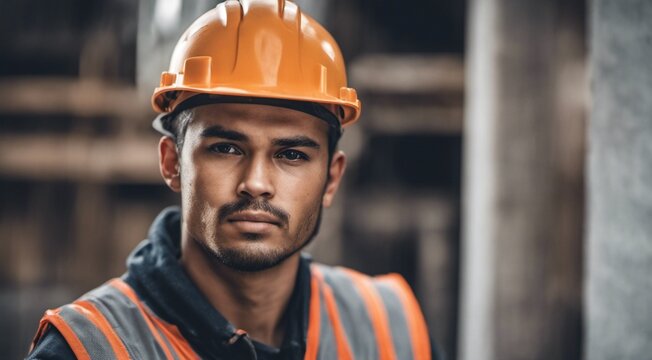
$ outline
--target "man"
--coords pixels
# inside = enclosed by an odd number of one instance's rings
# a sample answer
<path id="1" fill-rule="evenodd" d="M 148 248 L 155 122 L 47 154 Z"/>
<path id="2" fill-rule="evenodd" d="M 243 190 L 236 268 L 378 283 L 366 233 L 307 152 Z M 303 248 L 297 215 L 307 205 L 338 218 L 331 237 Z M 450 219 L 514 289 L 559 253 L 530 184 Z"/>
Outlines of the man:
<path id="1" fill-rule="evenodd" d="M 342 129 L 359 119 L 361 106 L 354 89 L 346 87 L 344 63 L 336 43 L 323 28 L 291 2 L 280 0 L 229 0 L 203 15 L 183 34 L 174 51 L 169 71 L 164 73 L 152 99 L 155 110 L 162 113 L 153 124 L 164 135 L 159 142 L 159 165 L 164 182 L 181 196 L 181 208 L 166 208 L 155 221 L 148 236 L 128 258 L 128 271 L 122 278 L 114 279 L 69 304 L 44 314 L 28 357 L 35 359 L 128 359 L 412 359 L 430 359 L 432 351 L 425 322 L 413 293 L 398 274 L 372 278 L 348 269 L 313 264 L 300 250 L 312 239 L 318 230 L 322 208 L 331 205 L 345 168 L 346 156 L 335 148 Z"/>

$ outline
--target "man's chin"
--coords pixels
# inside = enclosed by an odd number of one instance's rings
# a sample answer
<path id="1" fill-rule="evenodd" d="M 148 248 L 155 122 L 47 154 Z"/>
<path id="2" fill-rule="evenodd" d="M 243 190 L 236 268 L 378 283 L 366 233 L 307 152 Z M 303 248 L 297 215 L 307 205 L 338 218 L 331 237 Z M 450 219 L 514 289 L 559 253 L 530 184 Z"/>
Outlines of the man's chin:
<path id="1" fill-rule="evenodd" d="M 302 247 L 294 250 L 258 249 L 254 250 L 250 249 L 221 249 L 218 253 L 214 254 L 216 261 L 221 264 L 234 270 L 242 272 L 257 272 L 269 269 L 279 265 L 298 252 Z"/>

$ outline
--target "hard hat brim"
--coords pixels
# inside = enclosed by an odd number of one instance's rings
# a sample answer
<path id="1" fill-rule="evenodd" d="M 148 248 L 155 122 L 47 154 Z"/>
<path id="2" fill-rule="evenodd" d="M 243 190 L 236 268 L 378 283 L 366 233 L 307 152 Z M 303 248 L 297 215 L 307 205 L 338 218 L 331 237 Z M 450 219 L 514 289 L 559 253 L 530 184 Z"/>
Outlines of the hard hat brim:
<path id="1" fill-rule="evenodd" d="M 160 87 L 156 88 L 152 97 L 152 107 L 157 112 L 169 113 L 173 112 L 180 102 L 175 101 L 184 93 L 189 97 L 199 94 L 205 94 L 255 98 L 281 99 L 284 100 L 299 101 L 322 104 L 331 104 L 341 106 L 344 113 L 340 120 L 343 127 L 350 126 L 358 120 L 361 112 L 361 103 L 356 97 L 355 101 L 348 101 L 338 98 L 329 96 L 325 96 L 321 93 L 312 95 L 301 95 L 290 93 L 279 93 L 276 88 L 272 91 L 267 91 L 263 89 L 248 89 L 224 87 L 204 88 L 177 85 L 177 86 Z"/>
<path id="2" fill-rule="evenodd" d="M 280 107 L 302 112 L 313 116 L 324 121 L 340 135 L 342 130 L 341 120 L 336 113 L 332 109 L 328 109 L 322 104 L 305 101 L 289 100 L 282 98 L 273 98 L 251 97 L 236 96 L 209 94 L 197 94 L 188 98 L 178 104 L 172 112 L 161 114 L 154 119 L 152 123 L 153 128 L 163 135 L 174 138 L 175 134 L 166 126 L 166 122 L 172 121 L 182 111 L 204 105 L 215 104 L 254 104 Z"/>

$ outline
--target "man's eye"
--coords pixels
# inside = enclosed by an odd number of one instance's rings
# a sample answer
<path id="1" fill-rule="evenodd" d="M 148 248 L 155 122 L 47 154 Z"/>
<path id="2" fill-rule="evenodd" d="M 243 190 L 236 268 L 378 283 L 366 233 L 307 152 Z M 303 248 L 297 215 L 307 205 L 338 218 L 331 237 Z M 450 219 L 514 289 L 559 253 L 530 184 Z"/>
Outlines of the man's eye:
<path id="1" fill-rule="evenodd" d="M 210 145 L 210 150 L 214 152 L 225 154 L 237 155 L 241 154 L 240 150 L 236 147 L 234 145 L 228 144 L 215 144 L 211 146 Z"/>
<path id="2" fill-rule="evenodd" d="M 278 158 L 283 158 L 292 161 L 304 160 L 308 160 L 308 156 L 302 152 L 295 150 L 285 150 L 277 155 Z"/>

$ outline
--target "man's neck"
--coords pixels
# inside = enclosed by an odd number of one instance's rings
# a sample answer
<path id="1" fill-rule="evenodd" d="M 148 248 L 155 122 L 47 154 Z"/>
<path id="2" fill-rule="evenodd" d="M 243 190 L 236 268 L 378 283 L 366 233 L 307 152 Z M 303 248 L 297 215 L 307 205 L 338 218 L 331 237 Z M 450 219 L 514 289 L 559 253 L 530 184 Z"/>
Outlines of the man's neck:
<path id="1" fill-rule="evenodd" d="M 290 299 L 296 279 L 300 254 L 295 254 L 280 264 L 270 269 L 257 272 L 245 272 L 237 271 L 211 260 L 210 255 L 205 252 L 195 240 L 191 239 L 187 236 L 182 236 L 181 263 L 191 278 L 214 307 L 230 322 L 238 328 L 244 330 L 255 340 L 276 347 L 280 347 L 284 336 L 285 324 L 283 317 L 284 311 Z"/>

